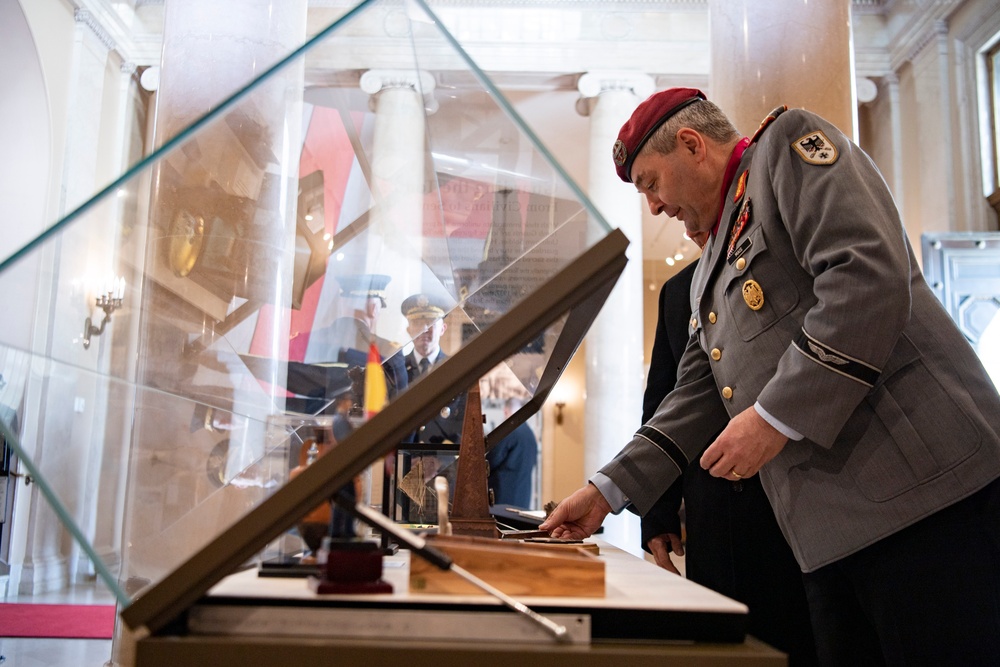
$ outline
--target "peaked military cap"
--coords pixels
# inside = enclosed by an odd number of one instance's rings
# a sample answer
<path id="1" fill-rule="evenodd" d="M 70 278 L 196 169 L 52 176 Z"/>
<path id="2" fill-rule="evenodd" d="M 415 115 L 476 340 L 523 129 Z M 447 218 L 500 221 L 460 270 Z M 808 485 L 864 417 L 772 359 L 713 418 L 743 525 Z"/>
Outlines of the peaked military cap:
<path id="1" fill-rule="evenodd" d="M 337 281 L 340 287 L 340 294 L 344 296 L 363 298 L 379 298 L 382 302 L 384 308 L 386 305 L 386 288 L 391 279 L 389 275 L 375 274 L 358 274 L 354 275 L 337 276 Z"/>
<path id="2" fill-rule="evenodd" d="M 427 294 L 420 293 L 412 295 L 404 300 L 401 305 L 401 312 L 408 319 L 419 319 L 424 318 L 428 319 L 439 318 L 443 318 L 446 312 L 446 306 L 439 300 Z"/>

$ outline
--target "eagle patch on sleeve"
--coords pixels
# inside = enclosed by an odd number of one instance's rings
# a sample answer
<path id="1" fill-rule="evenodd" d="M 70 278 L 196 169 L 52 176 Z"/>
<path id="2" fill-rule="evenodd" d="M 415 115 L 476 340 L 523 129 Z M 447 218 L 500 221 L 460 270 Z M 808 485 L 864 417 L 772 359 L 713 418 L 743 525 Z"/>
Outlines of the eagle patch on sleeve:
<path id="1" fill-rule="evenodd" d="M 835 146 L 822 131 L 816 130 L 794 141 L 792 145 L 795 150 L 807 163 L 819 165 L 831 165 L 838 159 L 838 152 Z"/>

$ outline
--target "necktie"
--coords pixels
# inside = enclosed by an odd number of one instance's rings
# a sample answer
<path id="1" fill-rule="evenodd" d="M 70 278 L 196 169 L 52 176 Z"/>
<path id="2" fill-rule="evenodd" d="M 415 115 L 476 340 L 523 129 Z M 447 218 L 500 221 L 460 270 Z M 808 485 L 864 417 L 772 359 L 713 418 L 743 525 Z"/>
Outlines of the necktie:
<path id="1" fill-rule="evenodd" d="M 420 370 L 419 375 L 424 375 L 427 371 L 430 365 L 430 362 L 428 358 L 422 358 L 419 363 L 419 368 Z"/>

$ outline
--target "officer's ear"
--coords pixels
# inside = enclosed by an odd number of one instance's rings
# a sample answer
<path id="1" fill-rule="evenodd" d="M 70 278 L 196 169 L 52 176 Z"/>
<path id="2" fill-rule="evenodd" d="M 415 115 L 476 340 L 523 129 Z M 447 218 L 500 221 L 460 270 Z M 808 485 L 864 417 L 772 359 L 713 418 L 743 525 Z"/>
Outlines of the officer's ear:
<path id="1" fill-rule="evenodd" d="M 677 132 L 676 136 L 677 148 L 688 154 L 696 156 L 705 149 L 703 136 L 694 129 L 687 127 L 681 127 Z"/>

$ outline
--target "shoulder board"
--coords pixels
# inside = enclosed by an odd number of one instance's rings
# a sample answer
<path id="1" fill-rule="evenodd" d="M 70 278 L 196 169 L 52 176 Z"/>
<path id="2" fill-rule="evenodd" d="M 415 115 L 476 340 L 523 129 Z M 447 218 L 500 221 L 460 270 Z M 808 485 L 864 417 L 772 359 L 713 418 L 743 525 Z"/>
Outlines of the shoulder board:
<path id="1" fill-rule="evenodd" d="M 763 120 L 751 139 L 751 144 L 756 143 L 756 142 L 768 126 L 781 114 L 787 110 L 787 105 L 781 105 L 770 112 L 770 114 Z"/>

